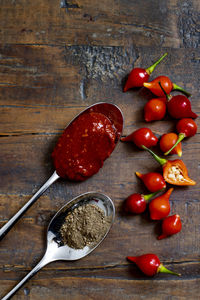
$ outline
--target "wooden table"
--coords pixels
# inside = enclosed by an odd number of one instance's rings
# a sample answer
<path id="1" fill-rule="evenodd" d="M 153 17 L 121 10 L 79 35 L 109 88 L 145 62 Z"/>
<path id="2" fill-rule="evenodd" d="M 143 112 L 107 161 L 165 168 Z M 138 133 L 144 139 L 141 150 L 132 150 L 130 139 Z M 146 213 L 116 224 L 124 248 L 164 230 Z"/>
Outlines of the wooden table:
<path id="1" fill-rule="evenodd" d="M 1 227 L 27 201 L 50 176 L 53 171 L 51 153 L 66 124 L 79 112 L 95 102 L 104 101 L 117 104 L 122 110 L 124 115 L 124 136 L 141 127 L 148 126 L 158 137 L 167 132 L 175 130 L 175 121 L 167 116 L 164 120 L 145 124 L 143 117 L 143 108 L 148 99 L 153 97 L 151 93 L 144 89 L 122 92 L 122 87 L 126 76 L 134 66 L 148 67 L 167 50 L 168 56 L 152 74 L 152 78 L 162 74 L 168 75 L 172 80 L 192 93 L 191 101 L 193 110 L 199 115 L 200 81 L 199 77 L 200 57 L 199 48 L 200 44 L 199 21 L 200 6 L 198 0 L 184 1 L 173 0 L 167 1 L 130 1 L 122 0 L 84 1 L 80 0 L 64 1 L 61 8 L 59 1 L 47 0 L 24 1 L 2 0 L 0 11 L 0 106 L 1 111 L 0 154 L 0 219 Z M 132 145 L 120 143 L 99 173 L 82 183 L 71 183 L 61 180 L 55 183 L 29 210 L 1 242 L 0 253 L 0 297 L 5 294 L 36 265 L 45 252 L 47 226 L 54 213 L 66 202 L 81 193 L 94 190 L 105 193 L 113 199 L 116 207 L 116 217 L 114 225 L 105 241 L 90 255 L 79 261 L 73 262 L 56 262 L 48 265 L 18 291 L 13 299 L 68 299 L 73 300 L 96 299 L 199 299 L 200 285 L 199 241 L 200 231 L 199 173 L 200 143 L 199 134 L 182 142 L 183 150 L 182 158 L 188 167 L 190 177 L 197 181 L 197 185 L 190 187 L 176 187 L 171 197 L 171 214 L 178 213 L 182 217 L 183 229 L 178 235 L 159 241 L 155 239 L 160 231 L 160 224 L 149 220 L 148 214 L 137 216 L 126 215 L 122 208 L 123 201 L 130 193 L 147 191 L 135 175 L 135 171 L 145 172 L 162 170 L 147 152 L 141 151 Z M 173 276 L 162 274 L 150 279 L 146 277 L 133 265 L 126 261 L 126 255 L 138 255 L 149 252 L 156 253 L 165 266 L 183 274 L 180 278 Z"/>

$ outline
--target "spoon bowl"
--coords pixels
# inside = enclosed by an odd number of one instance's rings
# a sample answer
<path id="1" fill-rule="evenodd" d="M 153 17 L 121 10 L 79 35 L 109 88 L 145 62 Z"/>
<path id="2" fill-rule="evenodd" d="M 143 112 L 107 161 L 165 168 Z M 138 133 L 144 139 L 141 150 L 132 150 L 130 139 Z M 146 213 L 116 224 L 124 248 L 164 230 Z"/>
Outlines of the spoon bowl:
<path id="1" fill-rule="evenodd" d="M 55 258 L 61 260 L 77 260 L 87 255 L 95 249 L 99 245 L 109 232 L 110 227 L 103 237 L 97 244 L 93 245 L 86 246 L 82 249 L 75 249 L 63 244 L 62 238 L 60 232 L 61 227 L 64 222 L 66 215 L 77 207 L 88 204 L 93 204 L 97 206 L 104 211 L 106 217 L 110 217 L 111 221 L 111 226 L 114 220 L 115 212 L 114 204 L 111 199 L 107 196 L 101 193 L 93 192 L 89 192 L 78 196 L 69 202 L 60 209 L 53 218 L 50 223 L 48 229 L 47 235 L 47 239 L 48 247 L 52 247 L 54 243 L 57 250 L 54 256 Z"/>
<path id="2" fill-rule="evenodd" d="M 109 119 L 116 129 L 117 131 L 117 138 L 116 142 L 117 142 L 122 132 L 123 126 L 123 116 L 122 112 L 117 105 L 115 105 L 110 103 L 102 102 L 98 102 L 100 103 L 96 103 L 90 106 L 86 109 L 81 112 L 71 120 L 67 127 L 72 123 L 81 115 L 87 112 L 89 113 L 93 112 L 100 113 L 104 115 Z"/>
<path id="3" fill-rule="evenodd" d="M 60 209 L 55 215 L 50 222 L 47 231 L 47 246 L 46 251 L 43 257 L 39 263 L 6 295 L 1 300 L 6 300 L 11 298 L 19 289 L 22 285 L 26 282 L 34 275 L 43 267 L 49 263 L 54 261 L 63 260 L 71 261 L 80 259 L 84 257 L 93 251 L 104 239 L 107 235 L 114 221 L 115 213 L 115 208 L 113 203 L 111 199 L 106 195 L 101 193 L 95 192 L 89 192 L 80 195 L 69 202 Z M 101 239 L 95 244 L 90 245 L 86 245 L 83 249 L 75 249 L 70 247 L 64 243 L 61 235 L 60 230 L 63 224 L 68 213 L 73 211 L 76 208 L 80 206 L 86 205 L 87 204 L 92 204 L 97 206 L 104 211 L 106 217 L 110 217 L 110 225 L 107 231 Z"/>

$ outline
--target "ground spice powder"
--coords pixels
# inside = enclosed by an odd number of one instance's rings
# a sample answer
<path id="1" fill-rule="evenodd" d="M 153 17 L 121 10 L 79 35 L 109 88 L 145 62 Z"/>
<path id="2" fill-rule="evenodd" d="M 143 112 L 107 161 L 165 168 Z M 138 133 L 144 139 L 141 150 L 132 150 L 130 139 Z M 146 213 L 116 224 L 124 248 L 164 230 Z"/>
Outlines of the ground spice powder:
<path id="1" fill-rule="evenodd" d="M 110 226 L 111 221 L 110 217 L 106 216 L 103 210 L 97 206 L 93 204 L 86 204 L 76 208 L 66 216 L 65 221 L 61 228 L 60 232 L 63 239 L 64 244 L 66 244 L 72 248 L 79 249 L 83 249 L 86 245 L 90 245 L 98 243 L 108 230 Z"/>

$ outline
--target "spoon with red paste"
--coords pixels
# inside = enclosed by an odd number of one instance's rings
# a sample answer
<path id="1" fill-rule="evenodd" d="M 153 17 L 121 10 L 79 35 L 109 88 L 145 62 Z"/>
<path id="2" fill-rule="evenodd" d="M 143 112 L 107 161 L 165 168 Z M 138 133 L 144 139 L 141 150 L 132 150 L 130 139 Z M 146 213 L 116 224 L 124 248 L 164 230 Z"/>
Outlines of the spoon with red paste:
<path id="1" fill-rule="evenodd" d="M 28 209 L 48 188 L 54 182 L 61 177 L 73 181 L 84 181 L 99 171 L 103 164 L 106 158 L 110 156 L 120 138 L 123 127 L 123 117 L 121 111 L 116 105 L 100 102 L 89 107 L 83 111 L 70 122 L 59 139 L 57 145 L 56 145 L 52 154 L 54 165 L 56 170 L 43 186 L 36 193 L 0 230 L 0 238 L 1 240 L 18 220 Z"/>

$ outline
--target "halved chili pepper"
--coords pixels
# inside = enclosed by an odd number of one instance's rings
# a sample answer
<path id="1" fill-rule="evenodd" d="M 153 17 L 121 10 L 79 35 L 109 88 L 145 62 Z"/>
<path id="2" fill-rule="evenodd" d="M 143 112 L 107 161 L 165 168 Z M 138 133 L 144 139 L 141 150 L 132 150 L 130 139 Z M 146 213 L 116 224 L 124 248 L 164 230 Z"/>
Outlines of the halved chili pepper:
<path id="1" fill-rule="evenodd" d="M 149 147 L 157 145 L 158 139 L 149 128 L 143 127 L 145 128 L 141 128 L 133 132 L 129 135 L 125 137 L 122 137 L 121 140 L 123 142 L 131 142 L 135 143 L 136 146 L 142 149 L 142 145 L 144 145 L 149 148 Z"/>
<path id="2" fill-rule="evenodd" d="M 163 96 L 165 95 L 159 84 L 159 82 L 160 82 L 163 88 L 166 92 L 168 94 L 173 90 L 178 90 L 187 95 L 188 96 L 192 95 L 186 91 L 181 87 L 174 83 L 173 84 L 169 78 L 170 77 L 164 76 L 160 76 L 156 78 L 153 81 L 149 82 L 144 82 L 143 85 L 144 86 L 149 89 L 152 93 L 158 96 L 164 97 Z"/>
<path id="3" fill-rule="evenodd" d="M 190 137 L 195 135 L 197 131 L 197 126 L 194 120 L 189 118 L 186 118 L 179 120 L 176 126 L 177 132 L 179 133 L 178 138 L 175 144 L 166 152 L 163 154 L 168 155 L 178 144 L 179 143 L 186 137 Z"/>
<path id="4" fill-rule="evenodd" d="M 167 218 L 163 220 L 162 225 L 162 233 L 158 238 L 159 240 L 175 234 L 176 234 L 181 231 L 182 227 L 182 225 L 181 220 L 179 215 L 176 214 L 172 216 L 168 216 Z"/>
<path id="5" fill-rule="evenodd" d="M 181 142 L 177 143 L 178 137 L 176 133 L 170 132 L 171 133 L 163 134 L 161 137 L 159 143 L 161 151 L 166 155 L 170 152 L 172 154 L 179 154 L 177 155 L 181 157 L 182 155 L 182 149 Z M 173 146 L 173 151 L 172 149 Z M 170 149 L 172 150 L 169 150 Z"/>
<path id="6" fill-rule="evenodd" d="M 184 186 L 194 185 L 197 183 L 196 182 L 189 178 L 188 175 L 187 167 L 185 165 L 182 160 L 178 159 L 174 160 L 167 160 L 163 158 L 160 157 L 156 154 L 150 149 L 144 146 L 143 145 L 143 149 L 147 150 L 154 158 L 158 163 L 160 163 L 163 169 L 163 176 L 165 181 L 171 184 L 175 185 Z"/>
<path id="7" fill-rule="evenodd" d="M 166 188 L 166 184 L 164 179 L 162 175 L 160 173 L 154 172 L 150 172 L 146 174 L 141 174 L 140 172 L 136 172 L 136 174 L 143 182 L 147 188 L 150 192 L 155 192 L 160 190 Z"/>
<path id="8" fill-rule="evenodd" d="M 150 74 L 154 71 L 155 67 L 162 61 L 167 54 L 166 52 L 162 57 L 151 66 L 146 69 L 140 68 L 134 68 L 130 73 L 126 82 L 125 86 L 123 90 L 125 92 L 131 88 L 138 87 L 142 87 L 144 82 L 147 82 L 149 79 Z"/>
<path id="9" fill-rule="evenodd" d="M 150 202 L 149 206 L 150 218 L 153 220 L 160 220 L 168 216 L 170 212 L 170 206 L 169 199 L 171 194 L 173 190 L 173 188 L 171 188 L 163 194 L 155 198 Z"/>
<path id="10" fill-rule="evenodd" d="M 126 200 L 125 203 L 125 211 L 130 213 L 139 214 L 144 212 L 146 208 L 148 201 L 153 197 L 160 191 L 158 191 L 153 193 L 145 195 L 138 193 L 131 194 Z"/>
<path id="11" fill-rule="evenodd" d="M 157 255 L 149 253 L 148 254 L 144 254 L 140 256 L 134 256 L 136 257 L 128 256 L 127 258 L 129 261 L 134 262 L 143 273 L 148 276 L 153 276 L 157 274 L 158 273 L 166 273 L 179 276 L 181 275 L 177 273 L 169 270 L 165 267 L 163 265 L 160 261 Z"/>

